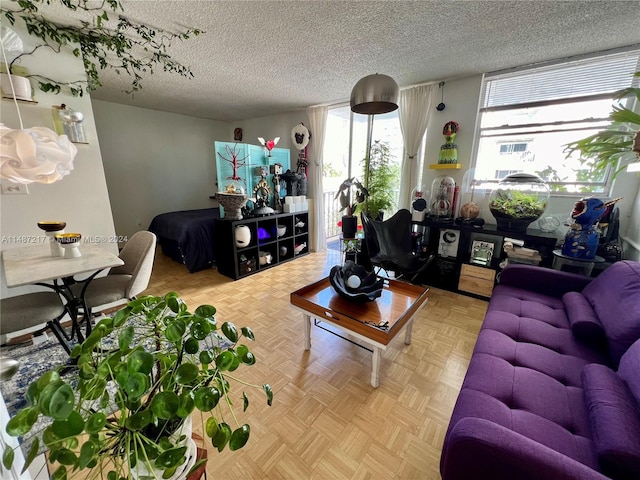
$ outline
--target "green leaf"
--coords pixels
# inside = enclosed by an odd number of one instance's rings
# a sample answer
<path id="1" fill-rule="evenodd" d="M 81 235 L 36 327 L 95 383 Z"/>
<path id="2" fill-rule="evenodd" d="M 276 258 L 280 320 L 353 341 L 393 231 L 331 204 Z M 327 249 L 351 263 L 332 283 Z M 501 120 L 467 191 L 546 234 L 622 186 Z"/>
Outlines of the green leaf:
<path id="1" fill-rule="evenodd" d="M 243 412 L 246 411 L 249 405 L 249 399 L 245 392 L 243 390 Z"/>
<path id="2" fill-rule="evenodd" d="M 132 373 L 128 378 L 123 388 L 126 393 L 130 399 L 134 400 L 140 398 L 146 391 L 149 385 L 149 381 L 148 376 L 142 373 Z"/>
<path id="3" fill-rule="evenodd" d="M 66 420 L 57 420 L 53 422 L 51 426 L 53 431 L 57 437 L 62 439 L 78 435 L 84 430 L 84 422 L 81 416 L 78 412 L 74 411 L 73 410 Z"/>
<path id="4" fill-rule="evenodd" d="M 113 318 L 113 326 L 117 328 L 118 327 L 122 326 L 130 316 L 132 312 L 132 307 L 128 306 L 116 312 L 116 313 Z"/>
<path id="5" fill-rule="evenodd" d="M 216 419 L 212 416 L 207 419 L 205 426 L 205 432 L 208 437 L 213 438 L 216 433 L 217 433 L 218 429 L 218 424 Z"/>
<path id="6" fill-rule="evenodd" d="M 125 426 L 131 430 L 137 431 L 141 430 L 152 422 L 152 415 L 151 411 L 147 410 L 143 410 L 135 413 L 125 420 Z"/>
<path id="7" fill-rule="evenodd" d="M 242 344 L 242 345 L 237 346 L 236 351 L 238 356 L 242 358 L 245 355 L 249 352 L 249 350 L 247 346 Z"/>
<path id="8" fill-rule="evenodd" d="M 6 431 L 10 436 L 17 437 L 21 436 L 29 432 L 37 420 L 38 418 L 38 409 L 35 407 L 30 407 L 19 411 L 18 413 L 7 422 Z"/>
<path id="9" fill-rule="evenodd" d="M 39 454 L 39 448 L 40 444 L 39 437 L 35 436 L 32 443 L 30 447 L 23 467 L 21 473 L 25 472 Z"/>
<path id="10" fill-rule="evenodd" d="M 211 326 L 206 319 L 200 319 L 202 318 L 196 320 L 191 324 L 190 328 L 190 332 L 193 337 L 198 340 L 204 340 L 211 331 Z"/>
<path id="11" fill-rule="evenodd" d="M 159 468 L 165 469 L 174 467 L 180 465 L 186 461 L 185 453 L 186 451 L 186 446 L 182 446 L 184 447 L 179 447 L 170 449 L 165 451 L 158 456 L 155 461 L 155 466 Z"/>
<path id="12" fill-rule="evenodd" d="M 214 356 L 212 352 L 207 350 L 200 352 L 199 357 L 200 362 L 204 365 L 206 365 L 211 364 L 214 360 Z"/>
<path id="13" fill-rule="evenodd" d="M 218 389 L 214 387 L 210 387 L 208 388 L 201 388 L 195 392 L 194 399 L 195 405 L 200 411 L 207 412 L 212 410 L 217 405 L 220 398 L 220 393 Z"/>
<path id="14" fill-rule="evenodd" d="M 61 464 L 70 466 L 75 464 L 77 460 L 76 455 L 70 450 L 66 448 L 58 448 L 56 455 L 56 461 Z"/>
<path id="15" fill-rule="evenodd" d="M 242 362 L 248 365 L 253 365 L 257 362 L 256 361 L 254 354 L 250 352 L 247 352 L 242 358 Z"/>
<path id="16" fill-rule="evenodd" d="M 232 352 L 227 350 L 222 352 L 215 360 L 217 366 L 221 371 L 225 371 L 230 369 L 233 364 L 236 357 Z"/>
<path id="17" fill-rule="evenodd" d="M 198 307 L 197 307 L 195 311 L 195 315 L 205 318 L 214 316 L 216 312 L 216 308 L 210 305 L 202 305 Z"/>
<path id="18" fill-rule="evenodd" d="M 91 333 L 85 340 L 82 344 L 82 352 L 85 353 L 92 351 L 94 348 L 102 339 L 107 333 L 107 329 L 103 324 L 98 327 L 93 329 Z"/>
<path id="19" fill-rule="evenodd" d="M 212 438 L 212 442 L 213 446 L 217 448 L 220 453 L 229 441 L 231 437 L 231 430 L 228 424 L 224 423 L 219 423 L 218 429 L 216 433 Z"/>
<path id="20" fill-rule="evenodd" d="M 171 297 L 166 299 L 167 305 L 170 310 L 175 313 L 179 313 L 184 310 L 186 309 L 186 305 L 185 305 L 183 300 L 178 297 L 172 296 Z"/>
<path id="21" fill-rule="evenodd" d="M 51 480 L 67 480 L 67 470 L 65 466 L 62 465 L 56 469 L 51 476 Z"/>
<path id="22" fill-rule="evenodd" d="M 199 342 L 198 340 L 192 337 L 190 337 L 184 344 L 184 351 L 190 354 L 194 354 L 198 352 L 200 347 Z"/>
<path id="23" fill-rule="evenodd" d="M 263 390 L 265 391 L 267 398 L 267 403 L 270 407 L 272 404 L 273 398 L 273 394 L 271 386 L 268 384 L 264 384 L 263 386 Z"/>
<path id="24" fill-rule="evenodd" d="M 127 359 L 127 365 L 130 373 L 136 372 L 140 372 L 146 374 L 150 374 L 153 367 L 153 356 L 149 353 L 143 350 L 136 350 L 130 354 Z"/>
<path id="25" fill-rule="evenodd" d="M 98 449 L 96 445 L 93 441 L 89 440 L 83 444 L 80 450 L 80 455 L 78 461 L 78 468 L 83 469 L 87 467 L 98 451 Z"/>
<path id="26" fill-rule="evenodd" d="M 60 439 L 55 435 L 51 426 L 48 426 L 43 432 L 42 438 L 45 445 L 51 449 L 52 448 L 58 443 Z"/>
<path id="27" fill-rule="evenodd" d="M 252 331 L 249 327 L 242 327 L 242 329 L 241 330 L 243 335 L 247 338 L 252 341 L 256 340 Z"/>
<path id="28" fill-rule="evenodd" d="M 233 323 L 229 322 L 224 322 L 221 328 L 222 332 L 227 339 L 233 343 L 237 343 L 239 336 L 236 326 Z"/>
<path id="29" fill-rule="evenodd" d="M 63 384 L 52 394 L 49 406 L 50 416 L 55 420 L 63 420 L 67 418 L 72 411 L 74 406 L 74 393 L 71 387 L 67 384 Z"/>
<path id="30" fill-rule="evenodd" d="M 134 336 L 135 331 L 133 326 L 129 326 L 122 330 L 118 337 L 118 343 L 120 350 L 127 350 L 129 347 Z"/>
<path id="31" fill-rule="evenodd" d="M 179 407 L 180 401 L 177 395 L 173 392 L 169 391 L 161 392 L 155 395 L 151 403 L 150 407 L 153 413 L 159 418 L 168 420 L 175 416 Z"/>
<path id="32" fill-rule="evenodd" d="M 192 363 L 183 363 L 176 371 L 176 383 L 183 385 L 187 385 L 193 382 L 198 378 L 199 370 L 198 366 Z"/>
<path id="33" fill-rule="evenodd" d="M 173 343 L 177 343 L 181 341 L 182 338 L 186 331 L 186 326 L 185 322 L 179 319 L 174 319 L 169 325 L 165 331 L 165 335 L 168 340 Z"/>
<path id="34" fill-rule="evenodd" d="M 4 452 L 2 462 L 5 468 L 5 469 L 10 470 L 12 466 L 14 461 L 15 455 L 13 448 L 7 446 L 7 447 Z"/>
<path id="35" fill-rule="evenodd" d="M 118 480 L 118 477 L 116 472 L 114 471 L 109 471 L 107 475 L 107 480 Z"/>
<path id="36" fill-rule="evenodd" d="M 179 397 L 179 404 L 177 414 L 180 418 L 185 418 L 189 416 L 195 408 L 195 403 L 192 395 L 190 391 L 184 391 Z"/>
<path id="37" fill-rule="evenodd" d="M 99 433 L 106 424 L 107 416 L 102 412 L 96 412 L 89 416 L 85 424 L 85 431 L 88 433 Z"/>
<path id="38" fill-rule="evenodd" d="M 61 378 L 58 372 L 54 370 L 51 370 L 42 375 L 36 382 L 38 391 L 42 392 L 47 385 L 54 382 L 59 381 Z"/>
<path id="39" fill-rule="evenodd" d="M 234 431 L 231 435 L 229 442 L 229 447 L 231 451 L 237 450 L 243 447 L 247 442 L 249 438 L 250 434 L 250 425 L 246 424 L 240 427 Z"/>

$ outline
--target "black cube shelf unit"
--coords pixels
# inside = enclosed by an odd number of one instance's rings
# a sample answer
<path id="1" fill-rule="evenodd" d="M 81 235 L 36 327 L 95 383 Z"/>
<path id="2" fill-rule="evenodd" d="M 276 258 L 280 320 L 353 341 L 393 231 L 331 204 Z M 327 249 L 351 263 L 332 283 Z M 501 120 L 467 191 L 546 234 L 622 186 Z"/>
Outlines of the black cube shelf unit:
<path id="1" fill-rule="evenodd" d="M 277 214 L 268 216 L 246 218 L 239 220 L 216 219 L 214 236 L 215 240 L 215 254 L 217 270 L 222 274 L 235 280 L 265 270 L 307 254 L 309 250 L 309 213 L 301 212 Z M 238 226 L 247 226 L 251 233 L 251 240 L 248 247 L 237 247 L 235 239 L 235 231 Z M 260 252 L 271 255 L 271 262 L 260 266 Z M 278 237 L 278 226 L 285 227 L 284 233 Z"/>

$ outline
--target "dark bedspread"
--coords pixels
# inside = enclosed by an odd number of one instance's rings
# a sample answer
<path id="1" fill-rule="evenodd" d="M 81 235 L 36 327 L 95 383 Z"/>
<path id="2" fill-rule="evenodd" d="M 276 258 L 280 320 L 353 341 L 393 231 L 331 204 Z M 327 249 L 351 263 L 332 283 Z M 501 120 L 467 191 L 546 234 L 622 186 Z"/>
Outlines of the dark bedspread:
<path id="1" fill-rule="evenodd" d="M 156 234 L 164 254 L 184 264 L 191 273 L 212 267 L 215 259 L 214 252 L 214 237 L 215 219 L 220 217 L 219 208 L 208 208 L 204 209 L 172 212 L 157 215 L 152 221 L 148 230 Z"/>

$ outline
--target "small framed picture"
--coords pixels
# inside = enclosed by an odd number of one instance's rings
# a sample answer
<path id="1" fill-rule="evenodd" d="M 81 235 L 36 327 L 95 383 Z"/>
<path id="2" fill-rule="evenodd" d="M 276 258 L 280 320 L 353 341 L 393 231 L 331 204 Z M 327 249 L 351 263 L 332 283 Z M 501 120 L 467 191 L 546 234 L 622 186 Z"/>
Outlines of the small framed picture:
<path id="1" fill-rule="evenodd" d="M 472 244 L 471 255 L 471 262 L 476 264 L 483 265 L 490 265 L 493 255 L 495 246 L 494 243 L 480 240 L 474 240 Z"/>

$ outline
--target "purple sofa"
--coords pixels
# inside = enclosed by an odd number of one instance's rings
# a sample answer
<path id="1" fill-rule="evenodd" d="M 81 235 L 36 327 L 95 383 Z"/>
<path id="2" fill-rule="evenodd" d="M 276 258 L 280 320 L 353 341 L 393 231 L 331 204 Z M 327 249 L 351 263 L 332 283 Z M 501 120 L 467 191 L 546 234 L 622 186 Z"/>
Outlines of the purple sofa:
<path id="1" fill-rule="evenodd" d="M 499 285 L 495 288 L 444 440 L 440 468 L 443 480 L 626 479 L 640 479 L 640 315 L 640 262 L 622 261 L 614 264 L 594 279 L 560 271 L 524 265 L 510 265 L 502 272 Z"/>

